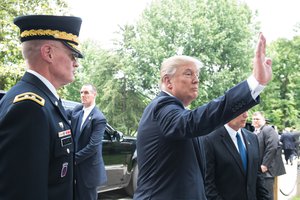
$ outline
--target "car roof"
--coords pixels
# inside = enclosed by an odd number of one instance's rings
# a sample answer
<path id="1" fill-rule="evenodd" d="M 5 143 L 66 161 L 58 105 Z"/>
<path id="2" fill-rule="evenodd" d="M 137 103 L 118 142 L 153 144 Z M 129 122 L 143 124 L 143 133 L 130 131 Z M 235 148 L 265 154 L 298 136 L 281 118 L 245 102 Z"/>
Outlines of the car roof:
<path id="1" fill-rule="evenodd" d="M 81 104 L 81 103 L 73 101 L 63 99 L 62 102 L 62 104 L 65 109 L 66 110 L 70 109 L 71 110 L 76 107 L 76 106 Z"/>

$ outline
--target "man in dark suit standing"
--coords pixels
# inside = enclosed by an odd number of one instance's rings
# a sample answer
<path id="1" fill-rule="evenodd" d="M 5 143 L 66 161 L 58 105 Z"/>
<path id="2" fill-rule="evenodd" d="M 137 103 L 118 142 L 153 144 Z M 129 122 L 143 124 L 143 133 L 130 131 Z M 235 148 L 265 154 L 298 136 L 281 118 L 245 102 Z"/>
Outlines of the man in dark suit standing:
<path id="1" fill-rule="evenodd" d="M 56 90 L 74 80 L 74 71 L 78 66 L 77 57 L 83 57 L 78 48 L 78 37 L 81 24 L 81 19 L 76 17 L 64 16 L 32 15 L 16 17 L 14 22 L 20 29 L 20 37 L 22 44 L 22 52 L 28 69 L 20 81 L 5 94 L 0 103 L 0 200 L 56 200 L 60 199 L 69 200 L 73 200 L 73 155 L 74 149 L 71 128 L 64 109 L 61 104 L 59 96 Z"/>
<path id="2" fill-rule="evenodd" d="M 263 112 L 257 111 L 252 114 L 252 124 L 255 128 L 254 133 L 258 136 L 260 154 L 261 162 L 261 171 L 263 172 L 263 176 L 265 180 L 265 184 L 270 194 L 270 200 L 273 200 L 274 177 L 285 174 L 285 170 L 281 155 L 282 151 L 281 147 L 279 144 L 279 136 L 275 129 L 269 125 L 266 124 L 266 120 L 264 116 Z"/>
<path id="3" fill-rule="evenodd" d="M 174 56 L 167 59 L 162 63 L 160 74 L 161 92 L 145 109 L 139 124 L 137 139 L 137 159 L 139 170 L 137 189 L 134 195 L 134 200 L 154 199 L 173 200 L 180 199 L 184 200 L 189 199 L 204 200 L 205 196 L 203 180 L 201 172 L 201 161 L 199 141 L 197 137 L 211 132 L 216 128 L 227 123 L 230 120 L 258 103 L 258 96 L 262 89 L 271 79 L 272 74 L 271 63 L 271 59 L 265 59 L 265 48 L 266 42 L 264 36 L 260 34 L 255 56 L 254 60 L 253 73 L 247 80 L 239 84 L 225 93 L 225 95 L 193 110 L 186 109 L 198 95 L 199 74 L 201 64 L 197 59 L 187 56 Z"/>
<path id="4" fill-rule="evenodd" d="M 80 92 L 82 105 L 76 106 L 73 111 L 69 114 L 74 134 L 75 148 L 75 200 L 97 200 L 97 187 L 105 183 L 107 179 L 104 163 L 102 156 L 102 141 L 106 126 L 106 119 L 100 110 L 96 107 L 95 102 L 97 92 L 95 87 L 90 84 L 82 85 Z"/>
<path id="5" fill-rule="evenodd" d="M 219 199 L 220 200 L 267 200 L 270 198 L 269 193 L 265 186 L 263 177 L 260 168 L 259 148 L 257 136 L 246 129 L 242 129 L 246 124 L 248 116 L 248 112 L 245 112 L 240 115 L 223 126 L 217 129 L 205 137 L 206 172 L 205 175 L 205 189 L 207 200 Z M 243 164 L 242 149 L 246 151 L 245 162 L 246 162 L 245 167 Z"/>
<path id="6" fill-rule="evenodd" d="M 289 160 L 290 162 L 290 164 L 293 165 L 294 154 L 296 153 L 296 139 L 289 130 L 290 129 L 286 129 L 282 135 L 281 134 L 280 140 L 282 143 L 283 148 L 284 152 L 285 160 L 287 165 Z"/>

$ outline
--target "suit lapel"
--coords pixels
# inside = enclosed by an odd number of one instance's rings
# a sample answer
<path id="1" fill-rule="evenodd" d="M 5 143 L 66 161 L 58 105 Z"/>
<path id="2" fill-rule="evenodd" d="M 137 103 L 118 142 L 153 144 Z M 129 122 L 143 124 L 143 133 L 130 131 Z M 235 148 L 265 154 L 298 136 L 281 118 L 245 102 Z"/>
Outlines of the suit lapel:
<path id="1" fill-rule="evenodd" d="M 232 156 L 236 163 L 239 167 L 242 173 L 242 174 L 246 175 L 246 173 L 243 167 L 242 161 L 239 153 L 235 145 L 230 136 L 225 128 L 226 127 L 223 127 L 224 131 L 222 132 L 223 140 L 224 145 L 229 152 Z"/>
<path id="2" fill-rule="evenodd" d="M 81 134 L 85 128 L 86 127 L 88 123 L 90 123 L 91 120 L 95 111 L 96 107 L 94 107 L 87 117 L 83 123 L 81 130 Z"/>
<path id="3" fill-rule="evenodd" d="M 82 106 L 78 108 L 80 109 L 78 110 L 77 110 L 74 117 L 75 121 L 75 125 L 77 125 L 73 127 L 78 127 L 79 120 L 80 114 L 82 110 L 83 107 Z"/>

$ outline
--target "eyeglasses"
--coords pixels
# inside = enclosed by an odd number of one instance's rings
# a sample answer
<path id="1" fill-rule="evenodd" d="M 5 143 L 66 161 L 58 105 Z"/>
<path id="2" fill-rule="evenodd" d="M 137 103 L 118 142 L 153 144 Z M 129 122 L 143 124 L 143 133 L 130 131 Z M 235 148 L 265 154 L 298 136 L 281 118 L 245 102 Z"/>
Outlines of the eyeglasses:
<path id="1" fill-rule="evenodd" d="M 79 54 L 75 52 L 71 52 L 71 54 L 69 56 L 71 59 L 72 60 L 76 62 L 78 62 Z"/>
<path id="2" fill-rule="evenodd" d="M 55 45 L 52 44 L 51 46 L 52 46 L 59 49 L 63 50 L 67 55 L 68 53 L 69 58 L 73 61 L 77 63 L 78 62 L 79 54 L 68 49 L 63 47 L 59 47 Z"/>
<path id="3" fill-rule="evenodd" d="M 198 81 L 199 77 L 199 74 L 191 72 L 187 71 L 189 72 L 185 72 L 184 71 L 183 76 L 187 78 L 192 79 L 196 78 Z"/>
<path id="4" fill-rule="evenodd" d="M 253 121 L 258 120 L 262 120 L 259 118 L 254 118 L 252 119 Z"/>

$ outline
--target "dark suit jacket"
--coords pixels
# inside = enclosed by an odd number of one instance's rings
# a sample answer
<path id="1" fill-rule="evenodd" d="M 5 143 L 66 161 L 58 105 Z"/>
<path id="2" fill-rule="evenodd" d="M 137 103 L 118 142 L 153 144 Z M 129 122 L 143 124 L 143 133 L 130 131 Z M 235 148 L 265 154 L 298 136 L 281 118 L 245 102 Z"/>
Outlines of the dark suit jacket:
<path id="1" fill-rule="evenodd" d="M 82 186 L 88 188 L 100 186 L 100 185 L 105 183 L 107 179 L 106 174 L 104 163 L 102 156 L 102 141 L 106 126 L 106 120 L 104 116 L 100 110 L 95 106 L 84 122 L 81 129 L 80 135 L 77 142 L 75 139 L 75 175 L 77 180 L 78 178 L 77 184 L 84 183 Z M 78 105 L 71 113 L 71 122 L 73 129 L 77 127 L 78 120 L 80 112 L 84 106 Z M 76 130 L 73 130 L 75 134 Z"/>
<path id="2" fill-rule="evenodd" d="M 248 162 L 247 168 L 247 172 L 243 169 L 241 157 L 229 134 L 223 125 L 205 138 L 206 169 L 205 180 L 205 187 L 206 195 L 208 200 L 257 200 L 268 199 L 269 195 L 264 185 L 264 180 L 261 172 L 260 171 L 260 162 L 258 141 L 256 135 L 242 128 L 243 137 L 246 145 Z"/>
<path id="3" fill-rule="evenodd" d="M 282 143 L 282 145 L 284 150 L 287 149 L 295 150 L 296 146 L 296 142 L 295 144 L 296 140 L 295 137 L 289 132 L 285 132 L 287 133 L 283 133 L 280 138 L 280 140 Z"/>
<path id="4" fill-rule="evenodd" d="M 139 168 L 138 183 L 137 189 L 134 195 L 134 199 L 139 200 L 151 199 L 172 200 L 180 199 L 185 200 L 205 200 L 205 195 L 203 181 L 201 170 L 201 161 L 199 141 L 197 137 L 209 133 L 219 126 L 223 125 L 230 120 L 256 104 L 252 97 L 247 83 L 244 82 L 225 93 L 225 95 L 193 110 L 189 110 L 185 109 L 181 101 L 174 97 L 162 92 L 145 109 L 139 124 L 137 139 L 137 160 Z"/>
<path id="5" fill-rule="evenodd" d="M 280 175 L 285 174 L 285 170 L 281 155 L 282 154 L 282 150 L 279 144 L 279 136 L 277 132 L 276 132 L 274 128 L 268 125 L 265 125 L 260 128 L 260 132 L 257 135 L 259 143 L 260 155 L 262 165 L 267 166 L 271 176 L 275 177 Z"/>
<path id="6" fill-rule="evenodd" d="M 67 119 L 63 108 L 57 99 L 44 84 L 36 76 L 26 72 L 22 79 L 9 91 L 4 96 L 0 103 L 0 187 L 0 200 L 13 200 L 17 199 L 30 200 L 56 200 L 60 199 L 69 200 L 73 200 L 73 142 L 71 134 L 71 127 Z M 33 100 L 24 100 L 13 104 L 14 97 L 25 92 L 32 92 L 43 98 L 45 101 L 44 107 Z"/>

